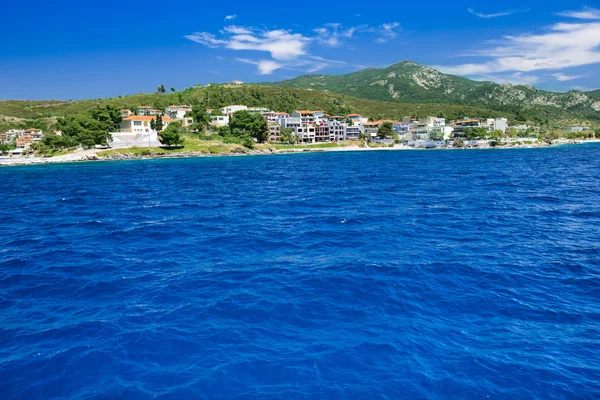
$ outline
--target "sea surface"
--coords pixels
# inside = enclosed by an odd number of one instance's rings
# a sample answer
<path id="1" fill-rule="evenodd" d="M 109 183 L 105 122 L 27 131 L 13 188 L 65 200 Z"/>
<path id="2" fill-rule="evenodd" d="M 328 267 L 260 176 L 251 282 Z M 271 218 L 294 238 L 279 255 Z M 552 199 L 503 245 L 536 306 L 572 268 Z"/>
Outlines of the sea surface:
<path id="1" fill-rule="evenodd" d="M 600 399 L 600 144 L 589 144 L 541 149 L 359 152 L 80 163 L 0 168 L 0 399 L 235 399 L 305 399 Z"/>

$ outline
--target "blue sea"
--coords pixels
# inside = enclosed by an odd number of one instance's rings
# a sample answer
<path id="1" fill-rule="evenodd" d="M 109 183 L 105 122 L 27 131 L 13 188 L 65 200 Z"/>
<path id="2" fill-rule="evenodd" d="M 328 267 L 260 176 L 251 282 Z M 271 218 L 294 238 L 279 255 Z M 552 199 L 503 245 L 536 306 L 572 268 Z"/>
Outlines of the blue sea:
<path id="1" fill-rule="evenodd" d="M 600 399 L 600 144 L 588 144 L 540 149 L 358 152 L 79 163 L 0 168 L 0 399 L 493 399 Z"/>

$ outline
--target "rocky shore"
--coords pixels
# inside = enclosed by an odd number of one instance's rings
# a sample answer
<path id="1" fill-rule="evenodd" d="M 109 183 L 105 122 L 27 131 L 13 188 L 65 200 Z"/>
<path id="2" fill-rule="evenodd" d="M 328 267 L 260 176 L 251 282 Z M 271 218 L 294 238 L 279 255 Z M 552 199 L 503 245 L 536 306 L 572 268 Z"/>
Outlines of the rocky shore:
<path id="1" fill-rule="evenodd" d="M 363 147 L 355 146 L 324 148 L 296 148 L 277 150 L 272 148 L 266 149 L 241 150 L 219 153 L 196 152 L 158 153 L 143 154 L 135 153 L 115 153 L 105 156 L 99 155 L 103 150 L 86 150 L 79 153 L 52 157 L 0 157 L 0 166 L 32 165 L 39 164 L 74 162 L 105 161 L 133 160 L 171 158 L 209 157 L 222 156 L 242 156 L 284 154 L 311 152 L 335 152 L 358 151 L 383 151 L 406 150 L 458 150 L 481 149 L 501 149 L 538 148 L 562 145 L 570 145 L 593 142 L 600 142 L 600 140 L 588 140 L 584 141 L 568 140 L 561 140 L 551 143 L 542 142 L 526 143 L 501 143 L 494 145 L 487 143 L 466 144 L 459 146 L 438 147 L 434 149 L 428 148 L 411 147 L 402 145 L 395 145 L 391 147 Z"/>

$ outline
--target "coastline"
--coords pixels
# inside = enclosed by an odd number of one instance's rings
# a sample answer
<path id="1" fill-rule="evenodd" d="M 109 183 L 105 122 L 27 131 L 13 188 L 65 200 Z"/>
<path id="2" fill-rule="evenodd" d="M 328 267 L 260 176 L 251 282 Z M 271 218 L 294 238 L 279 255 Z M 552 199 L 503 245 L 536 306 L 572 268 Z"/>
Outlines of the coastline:
<path id="1" fill-rule="evenodd" d="M 278 150 L 274 149 L 255 149 L 244 152 L 228 152 L 213 154 L 214 153 L 196 152 L 162 153 L 146 155 L 127 153 L 113 154 L 109 156 L 99 156 L 98 153 L 106 150 L 102 149 L 91 149 L 72 154 L 50 157 L 0 158 L 0 167 L 49 164 L 58 163 L 90 162 L 95 161 L 120 161 L 131 160 L 185 158 L 218 157 L 230 157 L 268 155 L 275 155 L 309 153 L 336 152 L 385 151 L 429 151 L 460 150 L 491 150 L 514 149 L 530 149 L 554 147 L 568 145 L 576 145 L 590 143 L 600 143 L 600 139 L 590 139 L 577 141 L 564 141 L 550 144 L 544 143 L 505 146 L 463 147 L 457 148 L 453 147 L 437 148 L 417 148 L 400 145 L 395 145 L 391 147 L 365 147 L 353 146 L 326 148 L 313 148 L 309 147 Z"/>

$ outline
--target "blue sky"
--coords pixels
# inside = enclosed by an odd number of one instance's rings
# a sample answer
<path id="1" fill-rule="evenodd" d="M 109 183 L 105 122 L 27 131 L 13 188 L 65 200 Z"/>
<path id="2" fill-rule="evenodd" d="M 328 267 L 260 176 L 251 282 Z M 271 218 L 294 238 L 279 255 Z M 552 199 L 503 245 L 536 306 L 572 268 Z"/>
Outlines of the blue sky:
<path id="1" fill-rule="evenodd" d="M 342 74 L 368 67 L 382 67 L 407 59 L 437 68 L 445 72 L 482 80 L 531 84 L 538 88 L 561 91 L 598 89 L 600 84 L 600 4 L 596 1 L 518 1 L 488 2 L 472 0 L 414 2 L 380 1 L 371 3 L 335 0 L 326 2 L 307 0 L 301 3 L 213 2 L 133 2 L 108 0 L 91 4 L 71 1 L 19 3 L 12 0 L 3 5 L 3 15 L 11 15 L 0 26 L 0 99 L 86 99 L 153 91 L 158 84 L 181 89 L 198 83 L 223 82 L 239 79 L 248 82 L 274 81 L 311 73 Z"/>

